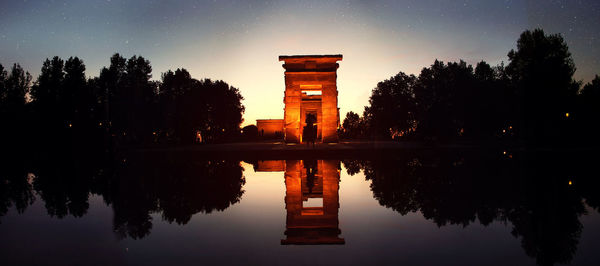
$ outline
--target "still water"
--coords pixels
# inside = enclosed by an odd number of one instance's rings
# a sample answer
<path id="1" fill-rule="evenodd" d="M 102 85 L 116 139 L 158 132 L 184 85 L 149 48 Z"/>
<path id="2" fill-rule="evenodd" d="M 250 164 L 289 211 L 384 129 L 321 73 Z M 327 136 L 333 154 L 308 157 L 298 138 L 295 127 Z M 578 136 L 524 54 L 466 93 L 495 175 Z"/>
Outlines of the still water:
<path id="1" fill-rule="evenodd" d="M 0 256 L 3 265 L 296 265 L 332 264 L 337 265 L 535 265 L 554 264 L 599 265 L 600 229 L 598 176 L 593 157 L 569 154 L 532 154 L 495 151 L 485 153 L 432 151 L 364 159 L 210 160 L 173 155 L 148 155 L 124 156 L 109 164 L 84 163 L 79 158 L 41 163 L 2 172 L 0 187 Z"/>

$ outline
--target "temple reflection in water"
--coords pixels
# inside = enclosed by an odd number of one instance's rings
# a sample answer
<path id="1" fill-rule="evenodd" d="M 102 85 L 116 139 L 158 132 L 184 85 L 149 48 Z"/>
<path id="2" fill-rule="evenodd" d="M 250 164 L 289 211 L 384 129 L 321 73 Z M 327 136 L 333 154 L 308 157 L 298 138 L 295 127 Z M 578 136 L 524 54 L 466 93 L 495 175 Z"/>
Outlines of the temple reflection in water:
<path id="1" fill-rule="evenodd" d="M 285 238 L 280 241 L 282 245 L 294 244 L 301 245 L 332 244 L 345 244 L 345 239 L 338 237 L 341 233 L 338 220 L 339 200 L 340 160 L 271 160 L 267 161 L 258 161 L 256 171 L 284 171 L 286 190 L 285 202 L 287 212 Z"/>

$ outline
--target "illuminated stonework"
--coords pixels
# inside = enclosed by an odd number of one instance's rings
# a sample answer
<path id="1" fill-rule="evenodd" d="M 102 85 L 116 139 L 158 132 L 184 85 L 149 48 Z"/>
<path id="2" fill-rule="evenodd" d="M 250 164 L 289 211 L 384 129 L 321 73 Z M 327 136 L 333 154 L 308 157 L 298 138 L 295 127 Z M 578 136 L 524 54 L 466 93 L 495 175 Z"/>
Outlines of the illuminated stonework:
<path id="1" fill-rule="evenodd" d="M 302 143 L 303 129 L 306 124 L 306 116 L 311 114 L 317 117 L 317 141 L 321 141 L 327 143 L 338 141 L 337 130 L 339 126 L 339 110 L 337 100 L 338 93 L 336 84 L 338 63 L 336 62 L 342 60 L 342 55 L 296 55 L 292 56 L 280 56 L 278 60 L 286 62 L 283 65 L 285 70 L 284 119 L 284 137 L 286 142 Z"/>
<path id="2" fill-rule="evenodd" d="M 259 137 L 264 138 L 270 139 L 278 138 L 280 139 L 283 135 L 284 123 L 283 119 L 257 119 L 257 125 L 258 133 Z"/>

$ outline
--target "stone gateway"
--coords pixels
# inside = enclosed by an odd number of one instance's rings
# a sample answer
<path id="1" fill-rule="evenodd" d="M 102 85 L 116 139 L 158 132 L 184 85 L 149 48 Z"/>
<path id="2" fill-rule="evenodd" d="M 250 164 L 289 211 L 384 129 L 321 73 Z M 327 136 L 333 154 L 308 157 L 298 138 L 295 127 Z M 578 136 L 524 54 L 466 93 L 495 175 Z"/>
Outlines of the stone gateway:
<path id="1" fill-rule="evenodd" d="M 279 60 L 284 62 L 283 66 L 285 70 L 284 119 L 284 136 L 285 142 L 299 143 L 304 142 L 303 137 L 310 134 L 304 134 L 304 130 L 311 126 L 316 126 L 316 141 L 328 143 L 338 141 L 337 130 L 340 124 L 337 98 L 338 94 L 336 81 L 337 77 L 338 61 L 342 61 L 342 55 L 295 55 L 293 56 L 280 56 Z M 311 120 L 316 120 L 314 124 Z"/>
<path id="2" fill-rule="evenodd" d="M 279 56 L 279 61 L 284 61 L 285 90 L 284 95 L 284 117 L 281 130 L 286 143 L 302 143 L 311 141 L 329 143 L 338 142 L 337 132 L 340 122 L 338 103 L 337 79 L 337 70 L 340 65 L 336 62 L 342 60 L 342 55 L 303 55 Z M 260 133 L 262 126 L 257 124 Z"/>

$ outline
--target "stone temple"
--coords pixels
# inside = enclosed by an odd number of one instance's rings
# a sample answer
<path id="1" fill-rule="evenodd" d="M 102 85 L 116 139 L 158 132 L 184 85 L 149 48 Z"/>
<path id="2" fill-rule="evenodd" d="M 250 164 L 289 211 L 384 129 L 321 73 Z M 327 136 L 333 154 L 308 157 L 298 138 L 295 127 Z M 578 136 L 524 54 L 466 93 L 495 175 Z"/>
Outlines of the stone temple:
<path id="1" fill-rule="evenodd" d="M 283 137 L 286 143 L 303 143 L 303 131 L 309 119 L 316 121 L 316 142 L 330 143 L 338 141 L 337 130 L 340 124 L 339 111 L 337 98 L 338 94 L 337 87 L 337 70 L 340 65 L 336 62 L 342 60 L 342 54 L 337 55 L 303 55 L 279 56 L 279 61 L 284 61 L 283 67 L 285 70 L 284 119 L 262 120 L 257 120 L 259 135 L 268 136 L 276 136 L 278 132 L 283 132 Z"/>

